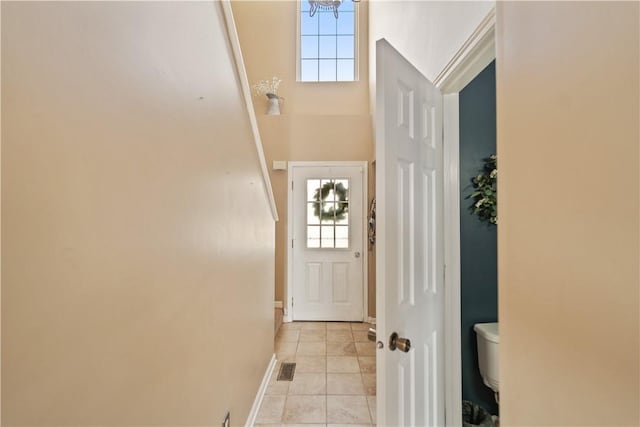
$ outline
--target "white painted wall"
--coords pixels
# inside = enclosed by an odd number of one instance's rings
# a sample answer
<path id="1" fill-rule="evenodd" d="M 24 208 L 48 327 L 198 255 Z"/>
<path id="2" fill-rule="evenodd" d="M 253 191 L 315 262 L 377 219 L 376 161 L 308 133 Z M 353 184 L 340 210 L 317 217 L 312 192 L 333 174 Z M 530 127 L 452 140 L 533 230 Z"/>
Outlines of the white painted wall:
<path id="1" fill-rule="evenodd" d="M 372 111 L 375 103 L 375 60 L 375 42 L 383 37 L 430 80 L 434 80 L 495 5 L 495 1 L 417 1 L 395 0 L 371 0 L 369 7 L 370 88 Z"/>

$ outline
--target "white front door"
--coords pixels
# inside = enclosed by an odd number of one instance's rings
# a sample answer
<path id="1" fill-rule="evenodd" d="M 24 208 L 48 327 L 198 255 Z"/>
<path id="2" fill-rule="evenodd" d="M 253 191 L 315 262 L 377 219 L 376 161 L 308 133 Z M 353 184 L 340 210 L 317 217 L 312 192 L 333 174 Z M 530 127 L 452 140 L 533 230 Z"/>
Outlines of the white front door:
<path id="1" fill-rule="evenodd" d="M 377 203 L 377 325 L 378 339 L 385 346 L 377 352 L 378 382 L 378 424 L 385 426 L 444 426 L 444 368 L 443 321 L 444 315 L 443 206 L 442 97 L 438 90 L 392 47 L 385 40 L 377 41 L 376 189 Z M 410 339 L 411 346 L 406 353 L 399 348 L 392 351 L 389 337 L 395 332 L 401 338 Z"/>
<path id="2" fill-rule="evenodd" d="M 291 184 L 290 214 L 292 245 L 290 261 L 292 265 L 291 320 L 352 321 L 362 321 L 364 317 L 364 261 L 367 249 L 364 245 L 364 214 L 366 162 L 343 164 L 336 163 L 324 166 L 315 164 L 311 165 L 296 162 L 290 164 L 289 173 Z"/>

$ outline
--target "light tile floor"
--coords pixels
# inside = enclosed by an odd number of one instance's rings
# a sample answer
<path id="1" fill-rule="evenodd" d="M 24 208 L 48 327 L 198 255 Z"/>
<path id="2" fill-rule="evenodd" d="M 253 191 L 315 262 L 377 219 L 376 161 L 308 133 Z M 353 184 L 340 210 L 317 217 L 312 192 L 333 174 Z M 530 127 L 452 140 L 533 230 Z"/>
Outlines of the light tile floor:
<path id="1" fill-rule="evenodd" d="M 373 325 L 366 323 L 332 322 L 295 322 L 283 324 L 276 338 L 275 348 L 278 361 L 256 420 L 256 426 L 282 426 L 290 427 L 301 425 L 305 427 L 322 426 L 336 427 L 346 425 L 350 427 L 375 425 L 376 415 L 376 377 L 375 344 L 367 340 L 367 329 Z M 296 362 L 294 381 L 276 381 L 281 362 Z"/>

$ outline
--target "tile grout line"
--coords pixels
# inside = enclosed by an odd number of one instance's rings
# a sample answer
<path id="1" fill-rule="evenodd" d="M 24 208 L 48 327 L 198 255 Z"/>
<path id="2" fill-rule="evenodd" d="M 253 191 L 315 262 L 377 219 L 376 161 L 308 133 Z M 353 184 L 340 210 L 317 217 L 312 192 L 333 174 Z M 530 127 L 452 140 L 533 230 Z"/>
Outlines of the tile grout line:
<path id="1" fill-rule="evenodd" d="M 327 329 L 325 337 L 325 356 L 324 354 L 325 362 L 325 425 L 329 424 L 328 423 L 328 329 Z"/>
<path id="2" fill-rule="evenodd" d="M 325 360 L 325 417 L 325 425 L 329 425 L 328 408 L 328 349 L 329 345 L 328 340 L 329 330 L 326 322 L 325 325 L 325 356 L 324 354 Z"/>

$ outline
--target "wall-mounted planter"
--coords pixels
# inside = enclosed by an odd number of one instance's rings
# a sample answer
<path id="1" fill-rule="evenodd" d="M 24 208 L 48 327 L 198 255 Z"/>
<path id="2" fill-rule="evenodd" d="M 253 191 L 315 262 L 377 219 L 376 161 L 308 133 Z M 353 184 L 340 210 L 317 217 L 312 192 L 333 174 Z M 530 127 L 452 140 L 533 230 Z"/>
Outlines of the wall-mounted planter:
<path id="1" fill-rule="evenodd" d="M 277 95 L 272 93 L 267 93 L 266 95 L 268 98 L 268 106 L 267 115 L 280 115 L 280 102 L 281 98 Z"/>

